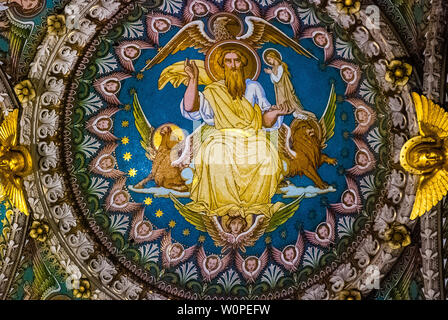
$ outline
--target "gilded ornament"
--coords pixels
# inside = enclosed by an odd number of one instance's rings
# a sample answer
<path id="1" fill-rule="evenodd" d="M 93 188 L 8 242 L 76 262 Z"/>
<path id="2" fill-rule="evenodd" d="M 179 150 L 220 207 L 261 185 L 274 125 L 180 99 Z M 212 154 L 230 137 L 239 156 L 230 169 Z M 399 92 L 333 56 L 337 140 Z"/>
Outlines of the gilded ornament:
<path id="1" fill-rule="evenodd" d="M 435 103 L 423 96 L 413 93 L 412 95 L 414 101 L 419 129 L 419 135 L 408 140 L 403 146 L 400 153 L 400 162 L 402 167 L 409 172 L 419 176 L 418 185 L 414 204 L 410 219 L 413 220 L 427 212 L 437 204 L 448 193 L 448 178 L 447 163 L 448 145 L 447 141 L 448 133 L 448 113 Z"/>
<path id="2" fill-rule="evenodd" d="M 23 178 L 31 173 L 32 165 L 31 155 L 27 149 L 23 146 L 18 145 L 17 122 L 18 124 L 18 109 L 15 110 L 7 115 L 0 127 L 0 195 L 6 196 L 13 205 L 22 212 L 28 215 L 29 213 L 26 203 L 25 196 L 23 190 Z"/>

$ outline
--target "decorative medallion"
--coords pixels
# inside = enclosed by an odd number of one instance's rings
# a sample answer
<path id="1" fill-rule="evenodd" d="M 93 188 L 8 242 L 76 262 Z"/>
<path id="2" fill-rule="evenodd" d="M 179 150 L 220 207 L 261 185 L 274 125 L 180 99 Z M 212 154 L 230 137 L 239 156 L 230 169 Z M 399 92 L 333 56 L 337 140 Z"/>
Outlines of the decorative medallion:
<path id="1" fill-rule="evenodd" d="M 8 73 L 29 62 L 28 67 L 17 73 L 10 92 L 17 96 L 16 108 L 4 114 L 0 129 L 0 179 L 10 205 L 28 216 L 23 253 L 34 258 L 23 269 L 44 272 L 55 284 L 43 294 L 33 284 L 14 293 L 17 298 L 136 299 L 180 298 L 187 299 L 324 299 L 358 300 L 384 294 L 395 273 L 411 272 L 407 265 L 419 256 L 416 217 L 429 211 L 446 195 L 444 165 L 445 111 L 414 92 L 421 92 L 419 71 L 376 1 L 172 0 L 157 1 L 71 0 L 38 13 L 43 25 L 28 42 L 20 44 L 28 54 L 9 64 Z M 7 10 L 11 14 L 26 5 L 22 3 Z M 415 286 L 422 286 L 419 278 L 412 273 Z"/>

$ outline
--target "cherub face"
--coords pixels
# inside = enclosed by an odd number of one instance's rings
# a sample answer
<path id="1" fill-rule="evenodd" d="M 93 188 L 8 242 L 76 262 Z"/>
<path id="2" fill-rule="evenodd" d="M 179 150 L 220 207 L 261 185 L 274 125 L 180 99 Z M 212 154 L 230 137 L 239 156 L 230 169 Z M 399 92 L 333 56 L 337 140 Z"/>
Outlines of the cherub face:
<path id="1" fill-rule="evenodd" d="M 285 9 L 283 9 L 278 11 L 277 16 L 278 20 L 279 20 L 284 23 L 289 23 L 291 19 L 291 14 Z"/>
<path id="2" fill-rule="evenodd" d="M 114 158 L 112 156 L 109 156 L 102 158 L 99 163 L 99 167 L 104 170 L 107 170 L 113 168 L 114 164 Z"/>
<path id="3" fill-rule="evenodd" d="M 212 257 L 208 257 L 206 261 L 206 268 L 210 271 L 214 271 L 218 266 L 218 258 L 214 256 L 210 256 Z"/>
<path id="4" fill-rule="evenodd" d="M 364 123 L 368 121 L 369 115 L 366 110 L 362 109 L 360 109 L 356 111 L 356 115 L 358 122 L 363 123 Z"/>
<path id="5" fill-rule="evenodd" d="M 328 239 L 329 235 L 329 228 L 326 224 L 322 224 L 324 225 L 319 226 L 317 230 L 317 234 L 319 238 L 325 240 L 323 239 Z"/>
<path id="6" fill-rule="evenodd" d="M 245 12 L 249 10 L 249 4 L 244 0 L 236 0 L 234 4 L 236 9 L 241 12 Z"/>
<path id="7" fill-rule="evenodd" d="M 369 163 L 369 159 L 367 154 L 364 152 L 359 152 L 357 156 L 357 164 L 363 167 L 365 166 Z"/>
<path id="8" fill-rule="evenodd" d="M 118 92 L 120 85 L 118 81 L 114 80 L 109 80 L 105 83 L 104 88 L 108 93 L 114 93 L 114 94 Z"/>
<path id="9" fill-rule="evenodd" d="M 344 68 L 340 71 L 342 71 L 342 75 L 343 79 L 347 82 L 351 82 L 354 79 L 355 75 L 352 69 L 350 68 Z"/>
<path id="10" fill-rule="evenodd" d="M 179 244 L 173 244 L 169 252 L 169 255 L 171 259 L 175 259 L 179 257 L 180 257 L 181 253 L 182 253 L 183 249 Z"/>
<path id="11" fill-rule="evenodd" d="M 102 118 L 97 121 L 96 126 L 100 131 L 107 131 L 111 128 L 112 124 L 111 120 L 107 118 Z"/>
<path id="12" fill-rule="evenodd" d="M 155 29 L 161 33 L 167 32 L 170 26 L 165 20 L 161 19 L 156 19 L 153 25 Z"/>
<path id="13" fill-rule="evenodd" d="M 355 203 L 355 197 L 351 191 L 349 191 L 344 193 L 343 198 L 342 200 L 345 205 L 350 207 L 351 206 Z"/>
<path id="14" fill-rule="evenodd" d="M 328 43 L 327 37 L 322 33 L 318 33 L 314 36 L 314 40 L 315 44 L 321 47 L 325 47 Z"/>
<path id="15" fill-rule="evenodd" d="M 138 226 L 137 231 L 138 235 L 142 236 L 146 236 L 151 231 L 151 227 L 148 222 L 143 222 Z"/>
<path id="16" fill-rule="evenodd" d="M 118 205 L 119 206 L 125 204 L 128 200 L 128 198 L 125 192 L 123 191 L 121 191 L 116 194 L 113 199 L 114 204 Z"/>
<path id="17" fill-rule="evenodd" d="M 294 259 L 296 255 L 295 248 L 291 246 L 289 246 L 284 250 L 283 255 L 284 253 L 284 259 L 289 262 L 292 262 Z"/>
<path id="18" fill-rule="evenodd" d="M 250 258 L 246 260 L 246 270 L 250 272 L 254 272 L 257 269 L 258 265 L 258 260 L 255 258 Z"/>
<path id="19" fill-rule="evenodd" d="M 136 59 L 139 55 L 140 53 L 140 49 L 135 46 L 127 46 L 124 50 L 124 55 L 128 58 L 132 60 L 132 59 Z"/>
<path id="20" fill-rule="evenodd" d="M 197 2 L 192 6 L 192 9 L 195 15 L 202 16 L 206 14 L 207 13 L 207 9 L 205 5 L 203 3 Z"/>

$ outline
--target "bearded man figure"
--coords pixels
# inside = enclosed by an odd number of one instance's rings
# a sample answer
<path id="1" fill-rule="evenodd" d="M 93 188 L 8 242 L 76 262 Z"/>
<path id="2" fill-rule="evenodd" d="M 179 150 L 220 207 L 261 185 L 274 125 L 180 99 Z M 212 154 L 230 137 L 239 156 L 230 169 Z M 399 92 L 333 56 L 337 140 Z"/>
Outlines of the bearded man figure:
<path id="1" fill-rule="evenodd" d="M 193 61 L 185 60 L 185 71 L 190 79 L 181 104 L 181 111 L 183 116 L 191 120 L 201 120 L 214 128 L 209 136 L 204 141 L 194 159 L 194 174 L 190 193 L 193 201 L 186 206 L 190 209 L 210 216 L 233 217 L 240 216 L 250 222 L 252 214 L 262 214 L 268 218 L 284 204 L 270 202 L 282 177 L 282 168 L 277 149 L 266 136 L 266 130 L 278 129 L 282 125 L 283 115 L 288 113 L 287 109 L 269 105 L 262 87 L 258 82 L 245 78 L 245 69 L 249 59 L 239 49 L 227 49 L 220 52 L 215 61 L 222 68 L 224 77 L 206 86 L 201 93 L 198 89 L 198 68 Z"/>

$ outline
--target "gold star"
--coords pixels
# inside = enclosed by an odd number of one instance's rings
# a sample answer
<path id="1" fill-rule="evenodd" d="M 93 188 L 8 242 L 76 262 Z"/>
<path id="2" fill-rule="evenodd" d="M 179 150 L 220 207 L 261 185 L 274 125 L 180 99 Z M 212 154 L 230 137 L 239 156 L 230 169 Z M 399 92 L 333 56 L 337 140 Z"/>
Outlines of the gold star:
<path id="1" fill-rule="evenodd" d="M 142 74 L 141 72 L 136 75 L 137 80 L 142 80 L 144 76 L 143 73 Z"/>
<path id="2" fill-rule="evenodd" d="M 136 175 L 137 171 L 136 169 L 132 168 L 131 168 L 128 173 L 130 177 L 134 177 Z"/>
<path id="3" fill-rule="evenodd" d="M 153 198 L 148 197 L 144 199 L 145 206 L 146 205 L 151 205 L 153 200 L 151 199 Z"/>
<path id="4" fill-rule="evenodd" d="M 125 145 L 129 143 L 129 138 L 126 136 L 122 138 L 121 141 L 123 145 Z"/>
<path id="5" fill-rule="evenodd" d="M 132 157 L 131 153 L 130 152 L 126 152 L 123 156 L 123 158 L 125 161 L 129 161 Z"/>
<path id="6" fill-rule="evenodd" d="M 171 220 L 168 225 L 170 228 L 174 228 L 176 224 L 177 223 L 173 220 Z"/>
<path id="7" fill-rule="evenodd" d="M 155 213 L 155 215 L 159 218 L 164 214 L 163 211 L 162 212 L 159 208 Z"/>
<path id="8" fill-rule="evenodd" d="M 148 59 L 144 62 L 147 64 L 149 64 L 152 60 L 153 59 Z"/>
<path id="9" fill-rule="evenodd" d="M 200 235 L 198 238 L 198 242 L 203 243 L 205 240 L 206 239 L 204 235 Z"/>
<path id="10" fill-rule="evenodd" d="M 121 123 L 122 127 L 128 127 L 129 125 L 129 121 L 125 120 L 124 119 Z"/>
<path id="11" fill-rule="evenodd" d="M 124 107 L 125 111 L 129 111 L 131 109 L 131 105 L 130 104 L 126 104 Z"/>
<path id="12" fill-rule="evenodd" d="M 266 236 L 265 241 L 266 244 L 270 244 L 272 240 L 270 236 Z"/>
<path id="13" fill-rule="evenodd" d="M 184 228 L 183 233 L 184 236 L 188 236 L 190 234 L 190 230 L 189 229 L 185 229 Z"/>

